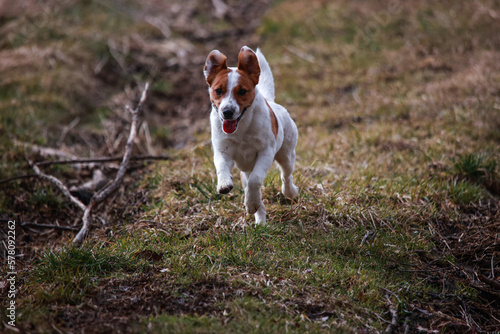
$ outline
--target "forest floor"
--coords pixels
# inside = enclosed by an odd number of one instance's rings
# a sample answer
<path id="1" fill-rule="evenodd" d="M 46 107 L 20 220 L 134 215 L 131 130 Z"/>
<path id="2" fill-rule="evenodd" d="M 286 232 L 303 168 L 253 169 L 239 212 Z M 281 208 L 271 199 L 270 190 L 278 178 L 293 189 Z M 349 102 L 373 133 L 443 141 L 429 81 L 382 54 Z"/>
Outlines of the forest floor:
<path id="1" fill-rule="evenodd" d="M 500 4 L 495 1 L 345 1 L 225 1 L 226 7 L 213 8 L 218 1 L 124 1 L 28 0 L 12 5 L 0 4 L 0 228 L 2 267 L 0 286 L 3 296 L 9 293 L 9 228 L 15 220 L 15 297 L 2 299 L 1 331 L 29 333 L 53 332 L 84 333 L 337 333 L 494 333 L 500 330 Z M 219 48 L 233 67 L 241 46 L 261 47 L 275 75 L 276 101 L 287 108 L 299 128 L 295 180 L 301 191 L 296 201 L 282 196 L 278 169 L 272 168 L 262 190 L 269 223 L 257 226 L 244 210 L 241 183 L 234 170 L 235 189 L 227 196 L 217 195 L 209 128 L 210 105 L 202 70 L 208 52 Z M 164 160 L 133 160 L 121 189 L 95 210 L 93 227 L 82 246 L 73 246 L 71 241 L 81 224 L 82 212 L 50 183 L 34 176 L 30 163 L 79 158 L 116 157 L 123 153 L 131 121 L 125 105 L 135 105 L 146 82 L 151 82 L 133 151 L 136 156 L 166 156 Z M 109 180 L 115 176 L 119 162 L 86 164 L 40 164 L 45 173 L 56 176 L 69 187 L 78 187 L 100 172 Z M 7 305 L 15 300 L 15 327 L 9 325 Z"/>

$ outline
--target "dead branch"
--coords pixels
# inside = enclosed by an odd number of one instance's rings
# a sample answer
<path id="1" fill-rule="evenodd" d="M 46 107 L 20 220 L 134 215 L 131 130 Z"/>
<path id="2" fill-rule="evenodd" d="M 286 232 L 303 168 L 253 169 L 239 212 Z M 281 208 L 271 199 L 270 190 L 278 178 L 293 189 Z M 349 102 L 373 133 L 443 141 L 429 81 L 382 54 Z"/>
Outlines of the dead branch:
<path id="1" fill-rule="evenodd" d="M 30 150 L 32 154 L 33 153 L 38 154 L 42 156 L 46 156 L 62 158 L 67 159 L 77 159 L 78 157 L 74 155 L 64 151 L 57 149 L 52 148 L 42 147 L 38 145 L 26 143 L 16 140 L 12 142 L 17 146 L 21 146 L 25 148 L 25 150 Z"/>
<path id="2" fill-rule="evenodd" d="M 52 183 L 53 184 L 68 198 L 82 210 L 84 211 L 86 210 L 86 206 L 79 200 L 72 195 L 68 189 L 60 180 L 53 176 L 45 174 L 46 173 L 41 172 L 37 165 L 33 164 L 30 161 L 30 164 L 35 172 L 37 176 Z"/>
<path id="3" fill-rule="evenodd" d="M 482 274 L 481 275 L 479 272 L 478 277 L 481 281 L 485 283 L 494 289 L 499 290 L 500 290 L 500 283 L 494 280 L 488 278 Z"/>
<path id="4" fill-rule="evenodd" d="M 72 164 L 102 163 L 121 161 L 123 160 L 123 155 L 118 157 L 104 157 L 84 159 L 69 160 L 47 161 L 43 161 L 34 163 L 39 166 L 53 165 Z M 144 156 L 138 156 L 130 157 L 130 161 L 153 160 L 170 160 L 172 157 L 165 155 L 156 156 L 150 155 Z"/>
<path id="5" fill-rule="evenodd" d="M 29 222 L 23 222 L 19 225 L 22 227 L 30 227 L 39 228 L 56 229 L 72 231 L 78 231 L 78 228 L 76 227 L 67 226 L 63 226 L 47 224 L 41 224 Z"/>
<path id="6" fill-rule="evenodd" d="M 54 157 L 58 159 L 73 160 L 78 160 L 79 157 L 65 151 L 53 148 L 47 147 L 42 147 L 38 145 L 26 143 L 16 140 L 12 141 L 16 146 L 20 146 L 24 147 L 25 151 L 28 152 L 28 151 L 34 154 L 37 154 L 43 157 Z M 87 168 L 94 168 L 94 164 L 90 164 Z M 75 164 L 74 168 L 79 168 L 81 167 Z"/>
<path id="7" fill-rule="evenodd" d="M 139 117 L 139 113 L 146 98 L 149 85 L 149 83 L 146 83 L 139 102 L 134 110 L 132 110 L 128 107 L 132 114 L 132 119 L 130 131 L 122 161 L 116 176 L 112 183 L 102 189 L 93 196 L 88 206 L 84 209 L 83 222 L 83 226 L 73 240 L 73 244 L 80 244 L 87 233 L 92 220 L 91 214 L 94 207 L 108 197 L 108 196 L 119 188 L 123 180 L 124 175 L 127 170 L 131 155 L 133 143 L 137 132 L 137 125 Z"/>

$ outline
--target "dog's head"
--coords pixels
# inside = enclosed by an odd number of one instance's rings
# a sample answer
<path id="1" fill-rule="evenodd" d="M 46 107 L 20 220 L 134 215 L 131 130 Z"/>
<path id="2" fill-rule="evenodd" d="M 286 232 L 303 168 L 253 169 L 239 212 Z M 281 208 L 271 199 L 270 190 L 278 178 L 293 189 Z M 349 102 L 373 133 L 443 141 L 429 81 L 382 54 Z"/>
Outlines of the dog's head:
<path id="1" fill-rule="evenodd" d="M 207 58 L 204 69 L 204 73 L 209 89 L 210 99 L 212 104 L 217 110 L 223 126 L 224 133 L 232 133 L 236 131 L 238 124 L 246 110 L 251 106 L 255 98 L 255 86 L 259 83 L 260 68 L 256 54 L 249 48 L 245 46 L 240 51 L 238 58 L 238 68 L 227 68 L 226 56 L 217 50 L 212 51 Z"/>

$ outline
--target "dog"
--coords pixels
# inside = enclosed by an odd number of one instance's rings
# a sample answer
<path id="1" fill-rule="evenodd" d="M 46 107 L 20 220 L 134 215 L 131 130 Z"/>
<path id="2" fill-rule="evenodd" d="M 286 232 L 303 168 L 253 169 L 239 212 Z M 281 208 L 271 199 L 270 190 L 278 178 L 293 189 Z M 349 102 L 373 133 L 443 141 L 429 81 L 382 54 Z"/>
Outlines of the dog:
<path id="1" fill-rule="evenodd" d="M 214 153 L 214 163 L 217 175 L 217 191 L 221 194 L 228 194 L 233 188 L 231 171 L 235 163 L 241 172 L 240 176 L 245 195 L 244 203 L 247 213 L 254 214 L 256 224 L 266 223 L 266 210 L 261 198 L 261 186 L 274 160 L 276 160 L 281 170 L 282 194 L 291 199 L 297 196 L 298 189 L 293 182 L 293 175 L 296 156 L 295 150 L 298 138 L 297 127 L 284 107 L 274 102 L 275 98 L 274 80 L 268 62 L 259 49 L 255 52 L 245 45 L 238 54 L 238 67 L 227 67 L 227 56 L 214 49 L 207 57 L 203 72 L 207 83 L 212 108 L 210 117 L 212 142 Z"/>

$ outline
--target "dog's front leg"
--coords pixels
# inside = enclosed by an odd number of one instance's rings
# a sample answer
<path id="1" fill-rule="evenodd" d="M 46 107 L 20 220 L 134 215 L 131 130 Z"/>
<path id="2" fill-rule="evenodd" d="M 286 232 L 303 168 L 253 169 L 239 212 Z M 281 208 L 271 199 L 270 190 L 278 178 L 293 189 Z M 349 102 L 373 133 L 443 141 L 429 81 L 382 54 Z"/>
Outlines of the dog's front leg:
<path id="1" fill-rule="evenodd" d="M 256 163 L 253 170 L 249 175 L 247 181 L 247 185 L 245 189 L 245 205 L 247 213 L 251 214 L 255 214 L 256 223 L 266 223 L 265 208 L 261 198 L 261 188 L 266 175 L 271 166 L 274 159 L 274 156 L 271 150 L 267 150 L 259 153 Z"/>
<path id="2" fill-rule="evenodd" d="M 232 158 L 226 154 L 218 151 L 219 150 L 214 150 L 214 162 L 217 174 L 217 190 L 219 194 L 226 194 L 230 192 L 233 188 L 233 182 L 231 174 L 231 171 L 234 165 L 234 162 Z"/>

